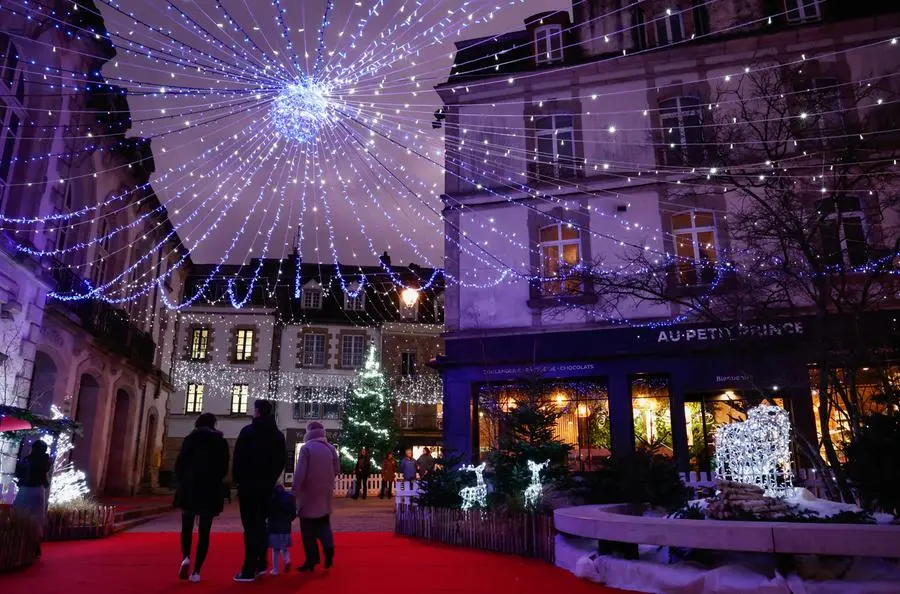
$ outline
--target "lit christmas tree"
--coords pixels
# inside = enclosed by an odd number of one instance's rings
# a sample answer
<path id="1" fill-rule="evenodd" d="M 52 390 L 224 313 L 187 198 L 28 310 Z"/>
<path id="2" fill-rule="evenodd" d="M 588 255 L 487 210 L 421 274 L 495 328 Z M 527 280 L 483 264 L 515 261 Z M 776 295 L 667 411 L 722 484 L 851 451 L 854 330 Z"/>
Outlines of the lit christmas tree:
<path id="1" fill-rule="evenodd" d="M 345 468 L 355 466 L 360 449 L 365 446 L 375 467 L 394 446 L 394 412 L 391 401 L 391 394 L 380 364 L 377 358 L 374 343 L 368 349 L 364 365 L 358 372 L 351 386 L 349 396 L 343 408 L 343 424 L 340 445 L 341 460 Z"/>

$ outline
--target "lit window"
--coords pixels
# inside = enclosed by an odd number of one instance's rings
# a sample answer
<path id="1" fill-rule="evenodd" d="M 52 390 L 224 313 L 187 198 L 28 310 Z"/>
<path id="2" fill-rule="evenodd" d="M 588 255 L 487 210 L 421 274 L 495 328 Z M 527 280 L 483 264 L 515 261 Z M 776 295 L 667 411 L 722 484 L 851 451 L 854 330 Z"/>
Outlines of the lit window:
<path id="1" fill-rule="evenodd" d="M 191 330 L 190 357 L 193 360 L 206 360 L 208 355 L 209 329 L 205 328 L 196 328 Z"/>
<path id="2" fill-rule="evenodd" d="M 681 15 L 678 11 L 669 10 L 663 15 L 656 19 L 657 44 L 661 46 L 673 43 L 677 43 L 684 40 L 684 30 Z"/>
<path id="3" fill-rule="evenodd" d="M 204 384 L 189 383 L 187 387 L 187 394 L 185 406 L 185 414 L 197 414 L 202 412 L 203 402 Z"/>
<path id="4" fill-rule="evenodd" d="M 578 229 L 568 224 L 556 224 L 541 228 L 539 232 L 539 247 L 541 255 L 541 273 L 543 280 L 543 292 L 554 295 L 564 292 L 577 292 L 581 287 L 581 281 L 576 278 L 569 278 L 563 282 L 556 280 L 566 276 L 576 266 L 581 263 L 581 246 L 580 233 Z"/>
<path id="5" fill-rule="evenodd" d="M 349 311 L 364 311 L 364 292 L 360 290 L 359 293 L 354 296 L 345 293 L 344 308 Z"/>
<path id="6" fill-rule="evenodd" d="M 535 57 L 536 63 L 540 64 L 561 61 L 563 57 L 562 27 L 559 25 L 547 25 L 535 29 Z"/>
<path id="7" fill-rule="evenodd" d="M 798 23 L 802 23 L 816 21 L 821 18 L 821 10 L 819 0 L 785 0 L 786 17 L 789 22 Z"/>
<path id="8" fill-rule="evenodd" d="M 675 214 L 671 217 L 677 260 L 676 265 L 679 283 L 686 286 L 706 285 L 711 283 L 715 276 L 715 266 L 717 262 L 717 238 L 714 213 L 710 211 L 696 211 L 692 210 Z"/>
<path id="9" fill-rule="evenodd" d="M 242 362 L 247 362 L 252 361 L 253 357 L 254 337 L 254 330 L 250 329 L 239 329 L 236 331 L 235 352 L 235 361 Z"/>
<path id="10" fill-rule="evenodd" d="M 323 367 L 325 364 L 325 348 L 326 338 L 325 334 L 319 333 L 307 333 L 303 335 L 303 365 L 307 367 Z"/>
<path id="11" fill-rule="evenodd" d="M 233 384 L 232 391 L 231 414 L 247 414 L 249 398 L 249 384 Z"/>
<path id="12" fill-rule="evenodd" d="M 401 375 L 407 377 L 415 377 L 417 374 L 417 353 L 407 351 L 401 353 Z"/>
<path id="13" fill-rule="evenodd" d="M 575 176 L 576 170 L 574 143 L 574 118 L 570 115 L 553 115 L 537 118 L 535 126 L 536 144 L 534 160 L 538 163 L 536 169 L 539 177 L 547 179 L 569 178 Z"/>
<path id="14" fill-rule="evenodd" d="M 302 307 L 305 309 L 321 309 L 322 305 L 322 291 L 319 289 L 306 288 L 302 290 L 303 301 L 302 299 Z"/>
<path id="15" fill-rule="evenodd" d="M 345 368 L 354 368 L 359 367 L 363 364 L 365 345 L 365 335 L 344 335 L 342 338 L 342 347 L 341 366 Z"/>
<path id="16" fill-rule="evenodd" d="M 863 266 L 868 260 L 868 248 L 866 238 L 865 220 L 858 197 L 843 195 L 838 197 L 820 201 L 817 205 L 817 209 L 824 219 L 821 225 L 822 248 L 823 258 L 826 264 L 834 266 L 846 265 L 852 267 Z"/>
<path id="17" fill-rule="evenodd" d="M 699 98 L 691 97 L 679 97 L 660 102 L 660 117 L 663 135 L 665 164 L 670 165 L 698 164 L 703 160 L 702 118 Z"/>

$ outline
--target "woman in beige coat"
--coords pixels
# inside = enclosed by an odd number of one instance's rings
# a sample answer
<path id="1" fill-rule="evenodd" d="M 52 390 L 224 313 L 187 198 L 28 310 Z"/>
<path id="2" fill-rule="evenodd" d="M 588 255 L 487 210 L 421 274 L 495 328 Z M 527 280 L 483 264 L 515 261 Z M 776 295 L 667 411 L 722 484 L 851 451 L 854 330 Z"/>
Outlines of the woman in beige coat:
<path id="1" fill-rule="evenodd" d="M 312 571 L 319 562 L 318 542 L 321 542 L 324 554 L 324 566 L 327 570 L 332 565 L 334 553 L 334 542 L 330 522 L 334 493 L 335 479 L 340 470 L 338 455 L 334 447 L 328 443 L 323 424 L 312 420 L 307 426 L 304 444 L 300 451 L 294 475 L 293 490 L 297 502 L 301 533 L 305 556 L 305 563 L 298 567 L 298 571 Z"/>

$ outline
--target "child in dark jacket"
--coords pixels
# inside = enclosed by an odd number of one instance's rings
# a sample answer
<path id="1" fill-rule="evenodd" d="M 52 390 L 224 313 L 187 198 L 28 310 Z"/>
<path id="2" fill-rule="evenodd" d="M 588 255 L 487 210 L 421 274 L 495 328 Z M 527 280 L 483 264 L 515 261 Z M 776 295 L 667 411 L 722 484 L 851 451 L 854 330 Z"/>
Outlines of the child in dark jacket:
<path id="1" fill-rule="evenodd" d="M 297 514 L 296 501 L 294 496 L 281 485 L 277 485 L 268 506 L 267 529 L 269 547 L 272 551 L 272 575 L 279 575 L 279 560 L 283 558 L 283 572 L 289 571 L 290 566 L 291 528 L 292 523 Z"/>

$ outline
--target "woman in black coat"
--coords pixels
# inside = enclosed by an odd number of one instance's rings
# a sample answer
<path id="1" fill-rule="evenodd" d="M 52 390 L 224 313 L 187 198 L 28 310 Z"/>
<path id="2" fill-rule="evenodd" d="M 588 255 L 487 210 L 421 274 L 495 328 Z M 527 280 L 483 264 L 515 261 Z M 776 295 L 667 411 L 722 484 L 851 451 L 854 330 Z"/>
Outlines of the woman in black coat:
<path id="1" fill-rule="evenodd" d="M 215 429 L 216 417 L 210 413 L 203 413 L 196 419 L 194 431 L 185 438 L 175 464 L 175 475 L 178 486 L 175 497 L 175 507 L 182 509 L 181 543 L 183 558 L 179 573 L 180 579 L 188 579 L 189 574 L 192 582 L 199 582 L 201 569 L 207 555 L 213 518 L 224 510 L 224 480 L 229 468 L 229 451 L 227 442 L 221 433 Z M 193 572 L 190 572 L 190 556 L 192 545 L 192 535 L 195 518 L 198 518 L 198 541 Z"/>

